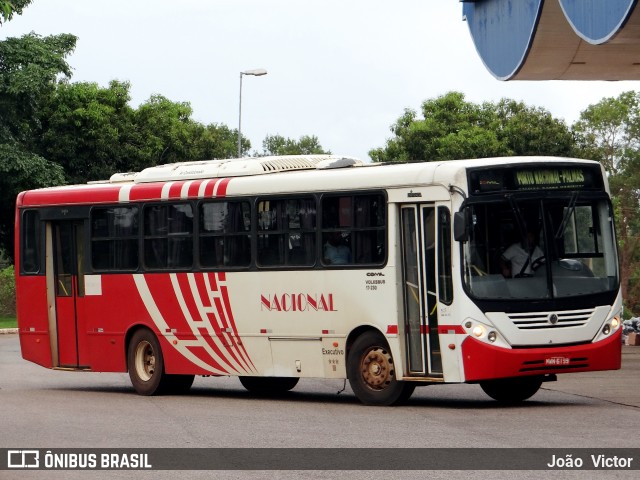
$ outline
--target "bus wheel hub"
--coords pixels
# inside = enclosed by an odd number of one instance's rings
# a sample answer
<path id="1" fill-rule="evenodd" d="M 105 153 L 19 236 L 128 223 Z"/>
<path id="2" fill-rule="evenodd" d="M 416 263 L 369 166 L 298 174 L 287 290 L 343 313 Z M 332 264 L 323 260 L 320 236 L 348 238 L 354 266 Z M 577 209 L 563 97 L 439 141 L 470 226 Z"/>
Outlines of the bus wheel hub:
<path id="1" fill-rule="evenodd" d="M 390 355 L 382 349 L 378 347 L 375 347 L 368 352 L 363 359 L 362 366 L 362 372 L 363 378 L 369 387 L 375 389 L 381 389 L 391 382 L 393 374 L 392 361 Z"/>

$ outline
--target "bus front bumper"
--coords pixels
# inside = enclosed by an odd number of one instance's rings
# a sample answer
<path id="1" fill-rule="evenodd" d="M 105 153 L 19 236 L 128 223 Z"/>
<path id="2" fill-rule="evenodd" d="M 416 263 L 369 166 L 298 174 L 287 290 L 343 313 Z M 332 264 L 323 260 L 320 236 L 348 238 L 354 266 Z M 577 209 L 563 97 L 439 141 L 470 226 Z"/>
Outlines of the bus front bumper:
<path id="1" fill-rule="evenodd" d="M 621 328 L 610 337 L 604 340 L 594 343 L 570 346 L 506 349 L 486 344 L 471 337 L 468 337 L 461 343 L 465 377 L 465 382 L 471 382 L 494 379 L 535 375 L 560 374 L 564 373 L 609 370 L 616 370 L 621 368 L 622 330 Z"/>

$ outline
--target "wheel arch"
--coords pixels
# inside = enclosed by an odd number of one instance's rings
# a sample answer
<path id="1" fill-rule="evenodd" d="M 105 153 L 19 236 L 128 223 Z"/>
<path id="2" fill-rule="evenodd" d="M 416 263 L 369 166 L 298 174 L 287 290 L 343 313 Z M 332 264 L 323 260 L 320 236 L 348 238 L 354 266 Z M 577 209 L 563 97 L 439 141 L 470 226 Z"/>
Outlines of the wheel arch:
<path id="1" fill-rule="evenodd" d="M 379 328 L 373 325 L 365 324 L 357 327 L 348 334 L 345 345 L 345 362 L 349 362 L 349 357 L 353 344 L 358 337 L 367 332 L 372 331 L 382 336 L 385 340 L 391 351 L 397 373 L 401 379 L 404 374 L 404 361 L 397 336 L 389 337 Z"/>

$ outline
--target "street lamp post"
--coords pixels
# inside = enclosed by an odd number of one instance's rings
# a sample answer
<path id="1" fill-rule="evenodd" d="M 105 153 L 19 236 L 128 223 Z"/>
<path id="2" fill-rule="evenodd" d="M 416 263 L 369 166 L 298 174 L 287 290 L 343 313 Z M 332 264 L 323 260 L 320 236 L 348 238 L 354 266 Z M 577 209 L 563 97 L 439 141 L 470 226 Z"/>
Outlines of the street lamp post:
<path id="1" fill-rule="evenodd" d="M 242 154 L 241 145 L 241 126 L 242 104 L 242 79 L 243 75 L 256 76 L 262 76 L 267 74 L 267 71 L 264 69 L 254 69 L 240 72 L 239 109 L 238 137 L 238 158 L 241 158 Z"/>

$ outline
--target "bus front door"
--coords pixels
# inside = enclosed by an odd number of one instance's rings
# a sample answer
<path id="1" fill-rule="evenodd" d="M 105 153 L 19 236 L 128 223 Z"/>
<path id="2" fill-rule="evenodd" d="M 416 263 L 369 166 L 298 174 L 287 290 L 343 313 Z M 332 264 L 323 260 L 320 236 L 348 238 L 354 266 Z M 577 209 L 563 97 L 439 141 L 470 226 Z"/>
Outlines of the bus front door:
<path id="1" fill-rule="evenodd" d="M 84 260 L 83 223 L 79 221 L 56 221 L 51 223 L 51 228 L 47 229 L 48 243 L 51 247 L 53 284 L 53 292 L 55 296 L 55 326 L 57 337 L 57 346 L 58 358 L 57 367 L 79 368 L 88 364 L 86 350 L 86 333 L 81 326 L 83 322 L 79 310 L 82 306 L 82 300 L 84 296 Z"/>
<path id="2" fill-rule="evenodd" d="M 436 207 L 430 203 L 401 206 L 404 301 L 404 327 L 407 357 L 407 371 L 409 376 L 442 377 L 442 364 L 438 333 L 438 324 L 436 274 Z"/>

